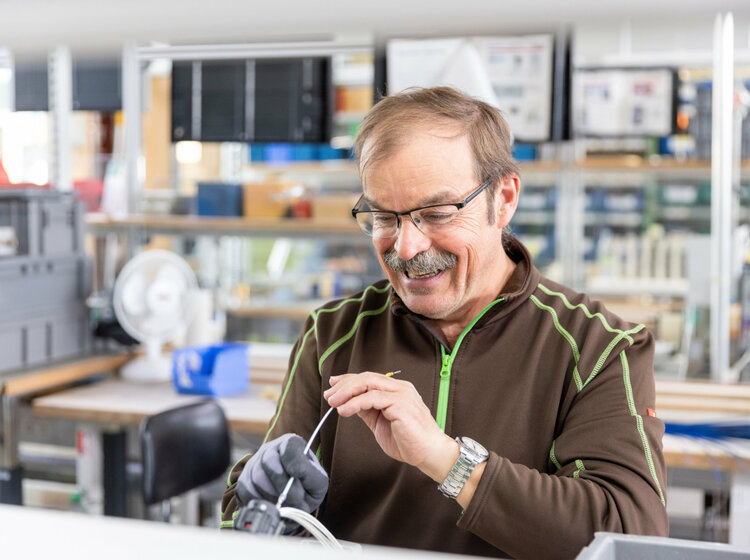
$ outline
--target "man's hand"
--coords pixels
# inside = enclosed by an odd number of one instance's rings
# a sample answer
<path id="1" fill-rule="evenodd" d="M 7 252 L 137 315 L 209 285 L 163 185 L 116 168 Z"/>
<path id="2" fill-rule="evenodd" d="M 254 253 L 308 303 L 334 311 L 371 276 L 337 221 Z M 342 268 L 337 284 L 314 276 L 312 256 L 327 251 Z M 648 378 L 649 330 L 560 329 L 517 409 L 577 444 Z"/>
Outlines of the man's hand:
<path id="1" fill-rule="evenodd" d="M 339 415 L 343 417 L 359 416 L 372 431 L 378 443 L 385 453 L 396 460 L 405 462 L 418 468 L 437 482 L 443 481 L 458 457 L 458 444 L 439 428 L 417 391 L 410 382 L 371 372 L 330 377 L 332 387 L 323 394 L 331 407 L 337 408 Z"/>
<path id="2" fill-rule="evenodd" d="M 245 466 L 238 479 L 236 490 L 237 501 L 241 506 L 245 506 L 253 499 L 262 499 L 275 503 L 291 476 L 295 478 L 284 505 L 297 508 L 312 513 L 322 502 L 328 490 L 328 476 L 312 452 L 303 453 L 306 443 L 299 435 L 285 434 L 262 445 Z"/>

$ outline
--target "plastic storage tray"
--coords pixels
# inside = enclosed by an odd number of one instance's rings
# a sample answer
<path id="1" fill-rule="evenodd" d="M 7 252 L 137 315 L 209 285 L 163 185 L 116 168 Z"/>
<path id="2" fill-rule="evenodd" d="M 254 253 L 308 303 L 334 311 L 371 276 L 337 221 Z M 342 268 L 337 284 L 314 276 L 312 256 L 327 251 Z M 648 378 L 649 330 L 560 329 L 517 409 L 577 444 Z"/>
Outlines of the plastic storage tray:
<path id="1" fill-rule="evenodd" d="M 84 228 L 83 223 L 83 204 L 76 201 L 73 193 L 63 193 L 38 189 L 27 189 L 23 190 L 0 190 L 0 226 L 6 228 L 11 227 L 15 232 L 15 256 L 59 256 L 83 253 Z"/>
<path id="2" fill-rule="evenodd" d="M 90 332 L 88 310 L 82 302 L 78 304 L 56 306 L 31 317 L 1 318 L 0 323 L 0 371 L 5 371 L 65 358 L 81 354 L 91 349 L 92 339 Z"/>
<path id="3" fill-rule="evenodd" d="M 717 543 L 668 538 L 618 534 L 602 532 L 595 534 L 595 538 L 589 546 L 585 547 L 577 557 L 577 560 L 640 560 L 644 559 L 655 560 L 673 559 L 686 560 L 703 560 L 708 558 L 719 560 L 729 560 L 750 559 L 750 549 Z"/>
<path id="4" fill-rule="evenodd" d="M 44 309 L 83 301 L 91 292 L 91 264 L 88 258 L 81 256 L 49 258 L 20 257 L 0 259 L 0 315 L 5 317 L 9 314 L 23 312 L 34 315 L 36 309 Z"/>

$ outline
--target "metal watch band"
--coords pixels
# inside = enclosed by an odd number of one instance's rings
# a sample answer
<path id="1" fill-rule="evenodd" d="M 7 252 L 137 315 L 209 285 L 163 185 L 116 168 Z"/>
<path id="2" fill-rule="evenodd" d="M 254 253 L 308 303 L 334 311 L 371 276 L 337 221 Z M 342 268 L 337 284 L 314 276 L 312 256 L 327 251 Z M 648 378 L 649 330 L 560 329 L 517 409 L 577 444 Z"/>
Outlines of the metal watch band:
<path id="1" fill-rule="evenodd" d="M 457 437 L 456 440 L 460 446 L 460 452 L 459 457 L 444 481 L 437 487 L 444 496 L 455 499 L 461 491 L 472 472 L 477 465 L 487 460 L 489 455 L 485 448 L 470 438 Z"/>

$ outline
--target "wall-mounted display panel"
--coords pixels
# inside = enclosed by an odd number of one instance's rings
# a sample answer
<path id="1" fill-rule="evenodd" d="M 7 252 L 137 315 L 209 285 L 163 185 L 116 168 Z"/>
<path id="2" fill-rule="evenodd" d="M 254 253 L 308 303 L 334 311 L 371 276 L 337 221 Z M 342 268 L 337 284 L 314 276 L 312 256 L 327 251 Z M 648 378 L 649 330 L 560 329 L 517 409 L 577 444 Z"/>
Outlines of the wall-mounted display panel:
<path id="1" fill-rule="evenodd" d="M 674 102 L 676 73 L 670 69 L 645 69 L 577 69 L 573 76 L 574 128 L 576 136 L 666 136 L 673 132 L 675 119 Z"/>
<path id="2" fill-rule="evenodd" d="M 331 136 L 333 100 L 330 57 L 306 57 L 295 59 L 275 59 L 174 62 L 172 76 L 172 140 L 263 142 L 327 142 Z"/>
<path id="3" fill-rule="evenodd" d="M 480 98 L 502 110 L 517 140 L 529 142 L 547 141 L 550 137 L 552 102 L 552 92 L 554 37 L 550 34 L 513 37 L 481 37 L 415 40 L 390 40 L 387 47 L 387 83 L 389 94 L 414 86 L 425 87 L 448 85 Z"/>

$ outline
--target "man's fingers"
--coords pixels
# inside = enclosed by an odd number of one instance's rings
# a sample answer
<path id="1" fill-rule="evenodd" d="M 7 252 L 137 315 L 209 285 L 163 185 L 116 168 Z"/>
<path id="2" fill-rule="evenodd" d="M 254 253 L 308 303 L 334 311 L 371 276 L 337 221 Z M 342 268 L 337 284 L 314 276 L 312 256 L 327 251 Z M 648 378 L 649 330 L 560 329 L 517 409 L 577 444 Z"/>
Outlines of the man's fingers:
<path id="1" fill-rule="evenodd" d="M 388 391 L 395 391 L 399 390 L 399 384 L 404 382 L 382 375 L 370 372 L 366 372 L 358 374 L 348 374 L 343 376 L 339 376 L 338 381 L 329 389 L 324 392 L 324 398 L 326 398 L 330 406 L 336 408 L 356 396 L 373 390 Z"/>
<path id="2" fill-rule="evenodd" d="M 395 403 L 394 398 L 394 394 L 392 391 L 370 390 L 348 399 L 336 409 L 341 417 L 350 417 L 363 411 L 372 410 L 378 410 L 382 412 Z M 387 414 L 383 414 L 388 418 Z"/>

